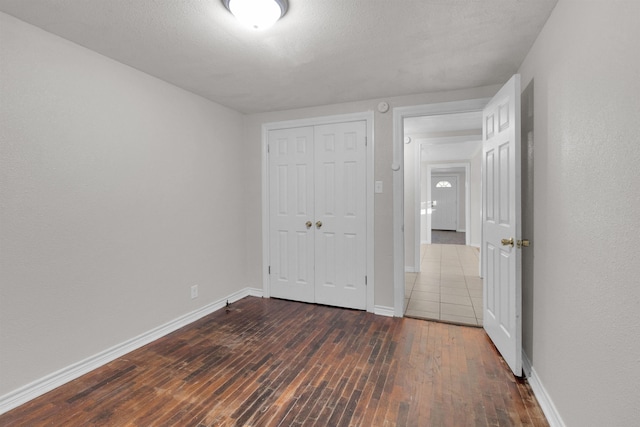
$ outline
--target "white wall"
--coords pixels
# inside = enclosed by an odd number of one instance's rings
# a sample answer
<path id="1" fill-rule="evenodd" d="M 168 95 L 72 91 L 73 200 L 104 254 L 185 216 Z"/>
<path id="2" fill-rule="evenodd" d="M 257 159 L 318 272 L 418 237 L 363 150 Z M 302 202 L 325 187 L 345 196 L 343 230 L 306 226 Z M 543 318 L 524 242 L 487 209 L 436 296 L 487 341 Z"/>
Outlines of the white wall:
<path id="1" fill-rule="evenodd" d="M 470 184 L 470 224 L 467 228 L 467 232 L 470 232 L 470 246 L 481 247 L 481 240 L 482 205 L 482 150 L 480 149 L 475 156 L 471 159 L 470 164 L 469 180 Z"/>
<path id="2" fill-rule="evenodd" d="M 0 326 L 0 396 L 48 374 L 93 355 L 245 287 L 245 206 L 241 135 L 241 115 L 15 19 L 0 12 Z M 199 285 L 199 298 L 190 300 L 190 285 Z"/>
<path id="3" fill-rule="evenodd" d="M 458 222 L 457 231 L 465 232 L 467 227 L 466 224 L 466 174 L 467 173 L 463 172 L 457 175 L 458 185 Z"/>
<path id="4" fill-rule="evenodd" d="M 421 184 L 420 193 L 420 240 L 421 244 L 426 244 L 428 240 L 428 229 L 429 227 L 427 213 L 428 206 L 427 201 L 428 201 L 427 180 L 428 175 L 427 170 L 427 164 L 421 161 L 420 166 L 420 180 Z"/>
<path id="5" fill-rule="evenodd" d="M 419 253 L 417 263 L 415 247 L 416 243 L 416 215 L 418 207 L 416 207 L 416 193 L 419 182 L 419 166 L 420 144 L 414 141 L 408 144 L 404 144 L 404 221 L 405 239 L 404 243 L 405 249 L 405 271 L 417 272 L 420 268 L 419 261 L 421 258 Z"/>
<path id="6" fill-rule="evenodd" d="M 495 85 L 484 87 L 457 91 L 386 98 L 268 113 L 254 114 L 245 117 L 244 125 L 245 153 L 243 168 L 248 177 L 247 198 L 251 202 L 247 207 L 247 247 L 246 263 L 248 271 L 248 286 L 262 288 L 262 276 L 261 265 L 254 261 L 262 259 L 261 201 L 261 126 L 265 123 L 367 111 L 375 111 L 374 124 L 375 154 L 375 180 L 383 182 L 384 190 L 383 194 L 375 194 L 374 220 L 375 224 L 374 238 L 375 252 L 375 304 L 379 306 L 393 307 L 393 187 L 391 166 L 392 162 L 393 122 L 392 108 L 489 97 L 493 96 L 500 87 Z M 382 100 L 389 102 L 391 109 L 386 113 L 377 113 L 376 106 Z"/>
<path id="7" fill-rule="evenodd" d="M 523 319 L 526 351 L 536 372 L 567 426 L 637 426 L 640 415 L 640 265 L 638 259 L 638 241 L 640 237 L 640 138 L 640 1 L 604 1 L 560 0 L 520 69 L 523 89 L 534 81 L 534 234 L 532 238 L 535 261 L 533 289 L 529 293 L 532 319 Z"/>

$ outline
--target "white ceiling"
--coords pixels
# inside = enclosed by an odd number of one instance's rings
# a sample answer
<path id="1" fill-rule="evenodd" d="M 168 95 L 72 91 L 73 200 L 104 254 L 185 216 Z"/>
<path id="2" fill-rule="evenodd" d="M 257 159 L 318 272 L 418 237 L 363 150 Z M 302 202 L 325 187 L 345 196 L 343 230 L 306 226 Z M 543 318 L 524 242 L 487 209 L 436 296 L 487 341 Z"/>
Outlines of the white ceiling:
<path id="1" fill-rule="evenodd" d="M 410 136 L 413 142 L 421 145 L 421 162 L 466 161 L 474 157 L 481 150 L 482 130 L 482 111 L 462 113 L 433 115 L 407 118 L 404 121 L 404 128 L 405 136 Z"/>
<path id="2" fill-rule="evenodd" d="M 446 174 L 465 174 L 466 171 L 464 167 L 439 167 L 435 164 L 432 169 L 432 176 L 440 176 Z"/>
<path id="3" fill-rule="evenodd" d="M 450 114 L 443 114 L 404 118 L 404 133 L 414 138 L 426 137 L 431 138 L 444 137 L 460 135 L 468 135 L 481 134 L 482 124 L 482 111 Z"/>
<path id="4" fill-rule="evenodd" d="M 479 138 L 478 140 L 459 143 L 453 143 L 441 145 L 436 145 L 422 144 L 421 160 L 423 163 L 448 162 L 457 162 L 468 161 L 474 157 L 482 148 L 482 142 Z"/>
<path id="5" fill-rule="evenodd" d="M 516 71 L 558 0 L 289 0 L 289 10 L 283 19 L 270 29 L 260 32 L 242 28 L 218 0 L 0 0 L 0 10 L 100 53 L 243 113 L 271 111 L 409 94 L 467 88 L 503 83 Z"/>

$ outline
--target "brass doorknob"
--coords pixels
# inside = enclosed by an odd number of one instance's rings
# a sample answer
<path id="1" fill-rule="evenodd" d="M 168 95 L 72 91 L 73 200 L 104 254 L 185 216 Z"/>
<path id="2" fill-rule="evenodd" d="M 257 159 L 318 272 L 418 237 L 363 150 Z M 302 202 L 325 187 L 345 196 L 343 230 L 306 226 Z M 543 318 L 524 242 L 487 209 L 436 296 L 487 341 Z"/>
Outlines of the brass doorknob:
<path id="1" fill-rule="evenodd" d="M 307 229 L 311 228 L 313 224 L 312 223 L 311 221 L 307 221 L 305 224 Z"/>
<path id="2" fill-rule="evenodd" d="M 318 221 L 316 222 L 316 226 L 319 230 L 322 226 L 322 222 L 321 221 Z"/>
<path id="3" fill-rule="evenodd" d="M 509 246 L 513 247 L 514 245 L 514 241 L 513 236 L 512 238 L 506 239 L 501 239 L 501 244 L 504 246 Z"/>
<path id="4" fill-rule="evenodd" d="M 529 247 L 530 245 L 530 241 L 526 239 L 522 239 L 524 240 L 518 240 L 517 243 L 517 247 L 520 248 L 525 247 Z"/>

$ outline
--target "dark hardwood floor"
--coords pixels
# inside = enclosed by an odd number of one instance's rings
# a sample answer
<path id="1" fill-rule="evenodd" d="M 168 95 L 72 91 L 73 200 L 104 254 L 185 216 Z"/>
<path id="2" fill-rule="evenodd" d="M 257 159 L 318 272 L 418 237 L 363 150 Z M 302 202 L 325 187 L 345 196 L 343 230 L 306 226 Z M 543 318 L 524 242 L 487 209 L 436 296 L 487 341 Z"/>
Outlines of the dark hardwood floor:
<path id="1" fill-rule="evenodd" d="M 80 426 L 93 425 L 126 426 L 343 426 L 548 426 L 527 381 L 513 377 L 482 329 L 457 326 L 408 318 L 387 318 L 362 312 L 279 300 L 248 297 L 233 304 L 228 312 L 223 309 L 75 380 L 1 416 L 0 426 Z"/>

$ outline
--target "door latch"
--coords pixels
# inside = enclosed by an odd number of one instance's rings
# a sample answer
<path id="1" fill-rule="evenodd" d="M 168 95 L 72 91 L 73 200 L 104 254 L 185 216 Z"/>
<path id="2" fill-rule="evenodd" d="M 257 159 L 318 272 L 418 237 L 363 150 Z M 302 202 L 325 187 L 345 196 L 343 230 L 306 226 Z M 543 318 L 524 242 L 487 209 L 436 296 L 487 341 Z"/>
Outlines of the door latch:
<path id="1" fill-rule="evenodd" d="M 509 246 L 513 247 L 514 245 L 514 241 L 513 236 L 512 238 L 506 239 L 501 239 L 501 244 L 504 246 Z"/>

